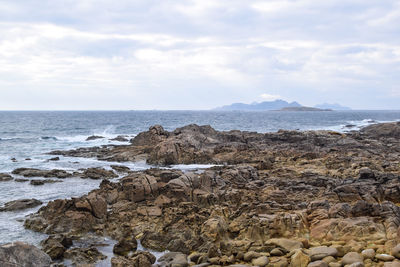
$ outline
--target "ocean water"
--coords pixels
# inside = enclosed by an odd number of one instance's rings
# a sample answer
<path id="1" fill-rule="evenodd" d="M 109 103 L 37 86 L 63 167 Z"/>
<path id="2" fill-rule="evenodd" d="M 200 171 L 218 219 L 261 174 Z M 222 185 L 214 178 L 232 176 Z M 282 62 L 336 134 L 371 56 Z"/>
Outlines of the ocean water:
<path id="1" fill-rule="evenodd" d="M 317 130 L 323 129 L 341 131 L 356 130 L 373 123 L 400 120 L 400 111 L 344 111 L 322 112 L 240 112 L 218 111 L 81 111 L 37 111 L 33 112 L 25 111 L 2 111 L 0 115 L 0 173 L 9 173 L 13 170 L 20 167 L 27 167 L 45 169 L 62 169 L 73 171 L 81 168 L 96 167 L 103 167 L 109 169 L 110 165 L 121 163 L 103 162 L 93 159 L 61 157 L 59 161 L 49 161 L 52 156 L 45 153 L 54 150 L 63 150 L 81 147 L 96 146 L 111 144 L 125 144 L 127 143 L 109 140 L 119 135 L 124 135 L 128 139 L 156 124 L 161 124 L 165 129 L 170 130 L 192 123 L 203 125 L 208 124 L 218 130 L 231 130 L 236 129 L 248 131 L 267 132 L 276 131 L 280 129 Z M 67 178 L 62 183 L 48 184 L 40 186 L 32 186 L 27 182 L 23 183 L 12 181 L 0 182 L 0 206 L 9 201 L 26 198 L 36 198 L 46 203 L 54 199 L 76 197 L 83 195 L 98 187 L 100 181 L 87 179 Z M 18 240 L 32 243 L 37 245 L 46 235 L 23 229 L 23 221 L 25 216 L 36 211 L 39 207 L 15 212 L 0 212 L 0 244 L 6 243 Z M 144 162 L 122 164 L 134 170 L 141 170 L 151 167 Z M 99 135 L 106 138 L 92 141 L 85 141 L 87 137 L 92 135 Z M 186 169 L 203 168 L 208 166 L 186 166 L 180 165 L 176 168 Z"/>

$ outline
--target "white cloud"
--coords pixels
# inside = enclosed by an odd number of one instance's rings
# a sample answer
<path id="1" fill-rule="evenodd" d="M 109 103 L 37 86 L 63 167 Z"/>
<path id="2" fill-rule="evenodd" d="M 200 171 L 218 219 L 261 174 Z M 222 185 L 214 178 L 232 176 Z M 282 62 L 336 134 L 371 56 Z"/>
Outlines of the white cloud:
<path id="1" fill-rule="evenodd" d="M 272 101 L 283 98 L 280 95 L 276 95 L 264 93 L 260 95 L 261 98 L 267 101 Z"/>
<path id="2" fill-rule="evenodd" d="M 297 100 L 318 98 L 318 94 L 336 96 L 338 91 L 346 91 L 345 98 L 360 92 L 361 87 L 387 97 L 393 97 L 400 81 L 398 74 L 400 67 L 400 37 L 395 23 L 398 19 L 398 4 L 393 0 L 378 5 L 374 0 L 330 0 L 318 2 L 311 0 L 261 1 L 244 2 L 239 0 L 143 1 L 80 1 L 70 0 L 68 8 L 55 1 L 32 2 L 28 1 L 14 2 L 10 5 L 0 4 L 0 10 L 7 10 L 0 20 L 0 106 L 12 102 L 11 91 L 26 89 L 40 96 L 44 94 L 66 96 L 72 92 L 78 93 L 89 102 L 95 104 L 89 97 L 107 96 L 112 92 L 116 99 L 125 100 L 131 98 L 143 107 L 177 108 L 190 107 L 218 106 L 217 101 L 253 101 L 261 96 L 265 101 L 280 98 Z M 98 100 L 98 105 L 102 107 L 111 103 Z M 266 93 L 262 90 L 273 88 L 273 94 Z M 155 95 L 159 96 L 158 103 L 153 99 Z M 38 107 L 47 103 L 37 103 Z M 19 101 L 14 101 L 16 108 Z"/>

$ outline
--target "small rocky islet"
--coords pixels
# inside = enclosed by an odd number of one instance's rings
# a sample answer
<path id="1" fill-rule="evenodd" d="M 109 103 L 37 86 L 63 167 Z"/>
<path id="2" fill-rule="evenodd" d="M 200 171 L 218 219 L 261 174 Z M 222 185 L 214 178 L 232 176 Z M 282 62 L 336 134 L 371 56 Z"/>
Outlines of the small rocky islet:
<path id="1" fill-rule="evenodd" d="M 85 148 L 68 151 L 54 151 L 50 154 L 74 157 L 94 157 L 101 160 L 124 162 L 143 160 L 160 167 L 141 171 L 129 171 L 120 166 L 118 170 L 126 172 L 120 180 L 103 179 L 106 175 L 98 170 L 83 171 L 88 178 L 102 179 L 100 187 L 81 197 L 51 201 L 26 219 L 24 227 L 50 235 L 41 245 L 42 252 L 35 247 L 18 257 L 13 251 L 20 246 L 27 251 L 30 245 L 17 243 L 0 246 L 3 262 L 17 263 L 29 259 L 40 261 L 37 266 L 62 266 L 65 259 L 78 266 L 92 266 L 106 257 L 96 248 L 100 244 L 91 235 L 112 237 L 116 241 L 113 250 L 112 266 L 198 266 L 305 266 L 321 267 L 350 266 L 375 266 L 400 267 L 400 122 L 371 125 L 359 131 L 344 133 L 329 131 L 281 131 L 265 134 L 239 131 L 219 132 L 208 126 L 189 125 L 170 132 L 157 125 L 133 138 L 128 145 Z M 189 171 L 161 168 L 173 164 L 212 164 L 216 166 L 203 170 Z M 139 241 L 143 247 L 156 251 L 170 251 L 158 259 L 148 251 L 137 250 Z M 85 240 L 86 246 L 76 247 L 71 244 Z M 29 177 L 32 170 L 17 170 Z M 69 176 L 63 172 L 49 175 Z M 11 178 L 3 174 L 3 179 Z"/>

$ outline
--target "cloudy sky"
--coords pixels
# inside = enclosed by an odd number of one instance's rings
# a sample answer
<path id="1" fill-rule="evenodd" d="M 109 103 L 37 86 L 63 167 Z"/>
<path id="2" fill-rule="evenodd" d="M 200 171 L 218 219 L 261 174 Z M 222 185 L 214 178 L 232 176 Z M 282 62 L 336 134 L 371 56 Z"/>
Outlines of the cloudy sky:
<path id="1" fill-rule="evenodd" d="M 280 98 L 310 106 L 324 102 L 338 103 L 357 109 L 400 109 L 400 1 L 396 0 L 253 0 L 109 0 L 0 0 L 0 110 L 59 109 L 63 110 L 80 109 L 206 109 L 236 102 L 249 102 Z"/>

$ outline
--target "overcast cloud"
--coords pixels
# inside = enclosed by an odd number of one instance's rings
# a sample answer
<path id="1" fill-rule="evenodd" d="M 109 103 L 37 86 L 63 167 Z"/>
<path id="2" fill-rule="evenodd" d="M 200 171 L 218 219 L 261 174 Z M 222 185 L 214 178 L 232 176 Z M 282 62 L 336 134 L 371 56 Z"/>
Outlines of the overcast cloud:
<path id="1" fill-rule="evenodd" d="M 0 109 L 206 109 L 236 102 L 264 101 L 278 98 L 310 105 L 326 102 L 335 102 L 358 109 L 400 109 L 400 2 L 396 0 L 281 0 L 277 1 L 219 0 L 141 0 L 96 1 L 88 0 L 29 0 L 0 1 Z"/>

